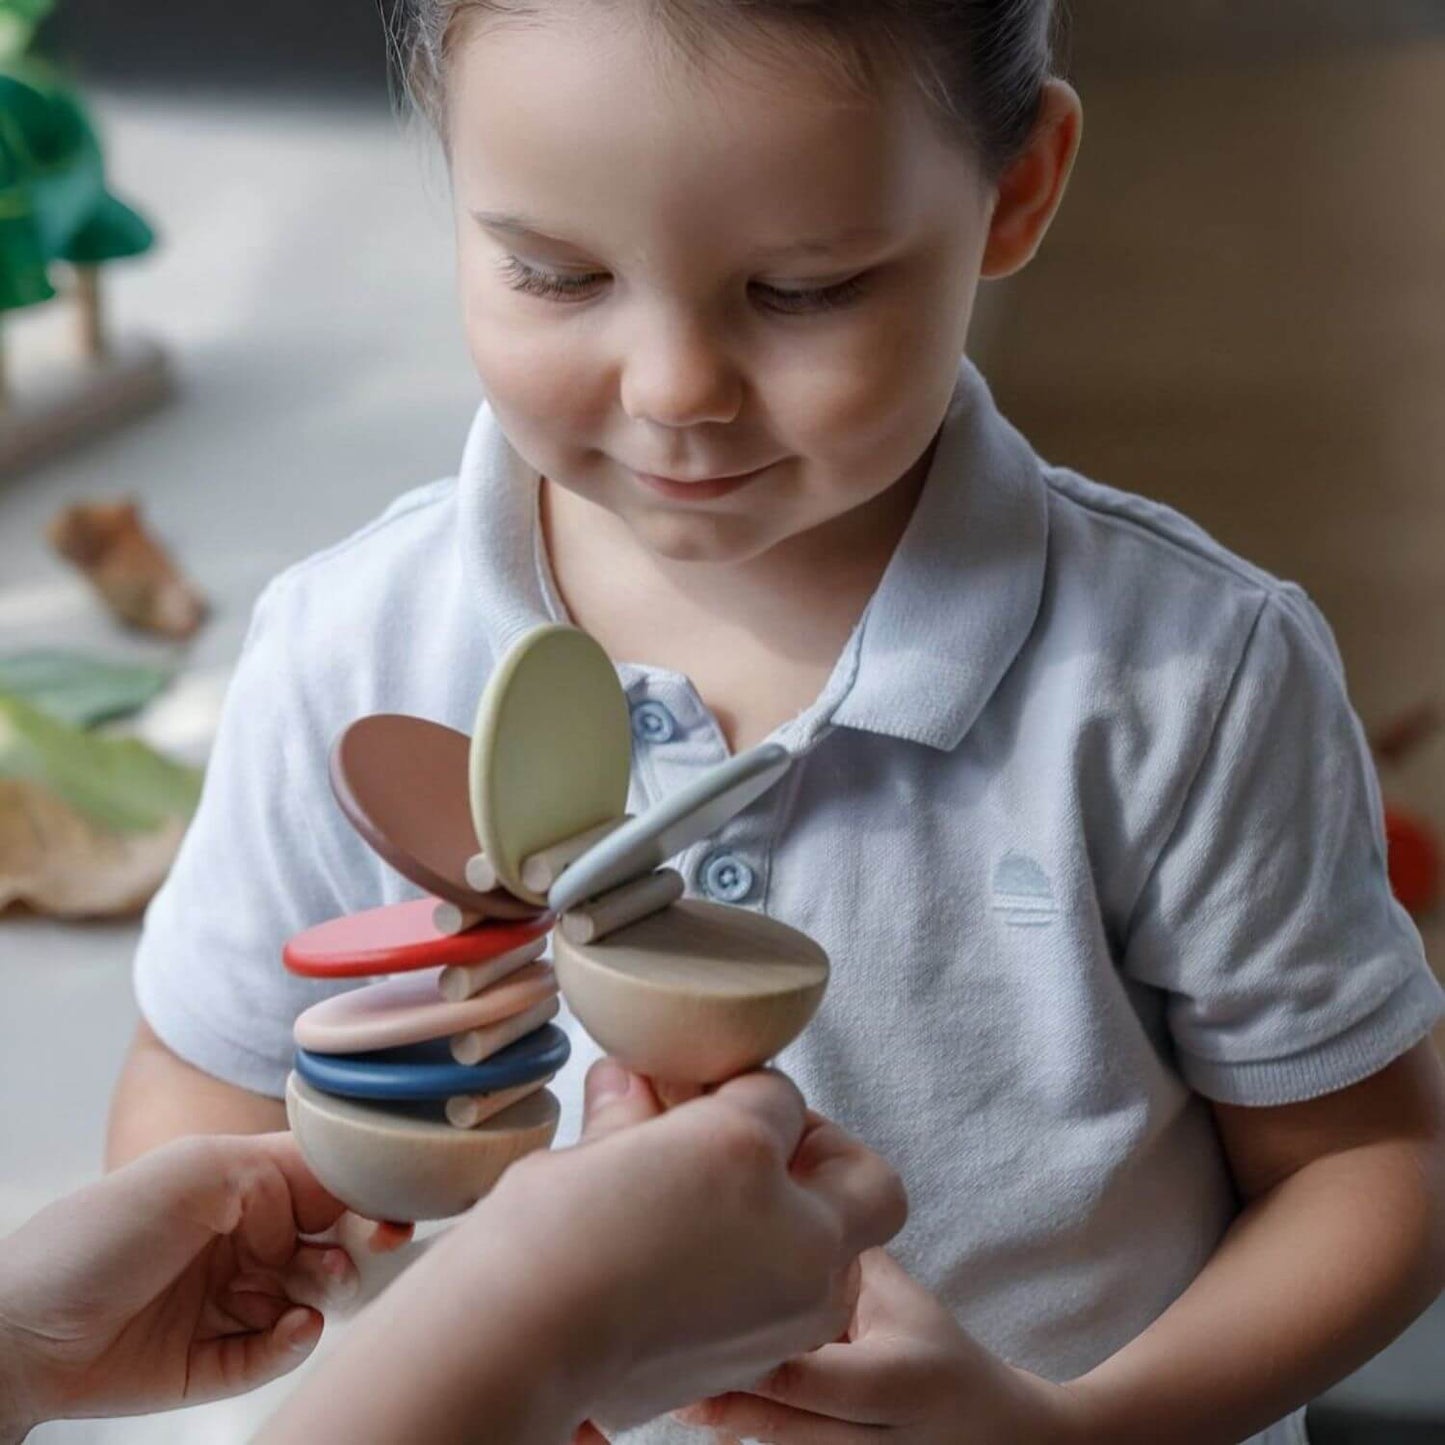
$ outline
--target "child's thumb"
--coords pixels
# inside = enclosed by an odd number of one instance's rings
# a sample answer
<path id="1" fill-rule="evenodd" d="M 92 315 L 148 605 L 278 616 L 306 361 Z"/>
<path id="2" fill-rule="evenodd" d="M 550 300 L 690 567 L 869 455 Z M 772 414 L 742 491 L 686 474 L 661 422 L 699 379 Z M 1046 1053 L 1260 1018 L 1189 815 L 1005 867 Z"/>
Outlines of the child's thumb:
<path id="1" fill-rule="evenodd" d="M 602 1058 L 594 1064 L 587 1075 L 585 1087 L 585 1109 L 581 1142 L 589 1143 L 657 1116 L 661 1108 L 647 1080 L 611 1058 Z"/>

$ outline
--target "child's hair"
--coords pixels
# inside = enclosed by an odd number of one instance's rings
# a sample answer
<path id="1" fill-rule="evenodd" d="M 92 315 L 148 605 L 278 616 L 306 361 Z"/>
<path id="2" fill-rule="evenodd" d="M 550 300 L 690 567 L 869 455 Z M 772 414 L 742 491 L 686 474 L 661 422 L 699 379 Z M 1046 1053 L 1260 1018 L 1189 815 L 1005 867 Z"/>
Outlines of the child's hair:
<path id="1" fill-rule="evenodd" d="M 1025 145 L 1037 118 L 1044 86 L 1052 70 L 1056 0 L 636 0 L 686 52 L 701 54 L 715 35 L 767 45 L 781 26 L 804 35 L 856 85 L 867 87 L 878 80 L 880 59 L 900 62 L 924 95 L 947 133 L 974 146 L 990 175 L 997 175 Z M 523 20 L 541 15 L 546 0 L 408 0 L 401 61 L 405 83 L 419 109 L 441 131 L 448 60 L 467 22 L 486 15 Z"/>

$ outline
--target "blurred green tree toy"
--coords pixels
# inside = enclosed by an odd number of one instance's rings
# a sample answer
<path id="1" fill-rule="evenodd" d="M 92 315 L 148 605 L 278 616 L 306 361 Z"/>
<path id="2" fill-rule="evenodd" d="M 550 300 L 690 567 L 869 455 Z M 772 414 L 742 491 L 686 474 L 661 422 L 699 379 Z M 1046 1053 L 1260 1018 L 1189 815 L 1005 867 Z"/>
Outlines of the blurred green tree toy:
<path id="1" fill-rule="evenodd" d="M 107 191 L 101 147 L 80 99 L 55 70 L 30 52 L 34 31 L 53 7 L 53 0 L 0 0 L 0 315 L 52 300 L 57 293 L 50 268 L 60 262 L 68 274 L 70 295 L 78 313 L 80 360 L 90 376 L 76 376 L 22 416 L 0 354 L 0 406 L 6 409 L 15 457 L 0 447 L 0 467 L 77 437 L 103 418 L 111 421 L 153 403 L 164 390 L 164 364 L 154 348 L 128 357 L 113 356 L 102 315 L 102 269 L 113 261 L 143 254 L 155 241 L 147 222 Z"/>

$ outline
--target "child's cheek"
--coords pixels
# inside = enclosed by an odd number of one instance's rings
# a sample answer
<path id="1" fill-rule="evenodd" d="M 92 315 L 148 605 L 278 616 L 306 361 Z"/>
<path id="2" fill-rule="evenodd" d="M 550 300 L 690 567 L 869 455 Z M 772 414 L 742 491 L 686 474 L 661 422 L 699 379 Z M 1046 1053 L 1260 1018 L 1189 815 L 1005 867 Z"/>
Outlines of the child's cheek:
<path id="1" fill-rule="evenodd" d="M 519 423 L 545 427 L 551 435 L 586 433 L 597 420 L 599 379 L 597 368 L 588 365 L 583 350 L 566 343 L 564 328 L 543 323 L 525 313 L 531 309 L 475 291 L 466 298 L 465 317 L 468 349 L 484 390 L 498 412 Z"/>

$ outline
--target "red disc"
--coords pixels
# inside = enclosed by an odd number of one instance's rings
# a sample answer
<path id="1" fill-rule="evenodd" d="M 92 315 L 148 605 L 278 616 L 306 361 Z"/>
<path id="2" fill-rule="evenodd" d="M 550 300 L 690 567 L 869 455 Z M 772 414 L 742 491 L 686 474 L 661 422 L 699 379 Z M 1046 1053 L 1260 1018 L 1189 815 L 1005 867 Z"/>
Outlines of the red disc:
<path id="1" fill-rule="evenodd" d="M 488 921 L 457 935 L 441 934 L 433 924 L 434 899 L 421 899 L 369 910 L 325 922 L 296 935 L 282 949 L 286 970 L 298 975 L 330 978 L 363 977 L 411 971 L 445 965 L 475 965 L 531 943 L 550 929 L 554 920 L 548 914 L 522 921 Z"/>

